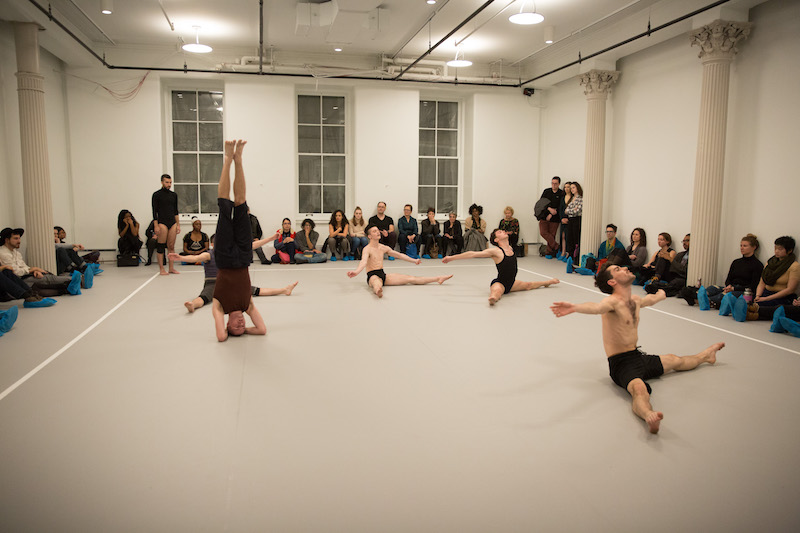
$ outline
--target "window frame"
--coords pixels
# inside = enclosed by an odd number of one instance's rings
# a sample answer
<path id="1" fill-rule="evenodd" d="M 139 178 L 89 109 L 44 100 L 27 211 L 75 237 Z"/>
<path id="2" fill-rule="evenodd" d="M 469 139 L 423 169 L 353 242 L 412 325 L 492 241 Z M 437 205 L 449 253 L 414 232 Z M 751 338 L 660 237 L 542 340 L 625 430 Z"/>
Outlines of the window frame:
<path id="1" fill-rule="evenodd" d="M 433 207 L 436 211 L 437 220 L 447 219 L 448 213 L 439 211 L 438 200 L 439 188 L 456 188 L 456 193 L 453 208 L 455 212 L 460 213 L 460 207 L 462 203 L 464 191 L 464 170 L 465 107 L 463 98 L 444 95 L 432 95 L 420 94 L 418 111 L 423 102 L 436 102 L 437 106 L 436 114 L 437 122 L 434 128 L 424 127 L 419 123 L 417 139 L 418 146 L 417 155 L 418 164 L 417 183 L 417 202 L 420 203 L 418 211 L 421 215 L 430 205 L 421 205 L 419 196 L 422 188 L 435 188 L 434 203 Z M 456 156 L 424 155 L 420 154 L 419 137 L 422 130 L 435 131 L 456 131 Z M 439 102 L 457 104 L 457 128 L 438 128 L 438 106 Z M 457 161 L 456 185 L 438 185 L 439 167 L 439 159 L 447 159 Z M 420 183 L 419 164 L 423 159 L 431 159 L 435 160 L 436 181 L 435 185 L 424 185 Z M 436 134 L 434 133 L 434 148 L 436 152 Z"/>

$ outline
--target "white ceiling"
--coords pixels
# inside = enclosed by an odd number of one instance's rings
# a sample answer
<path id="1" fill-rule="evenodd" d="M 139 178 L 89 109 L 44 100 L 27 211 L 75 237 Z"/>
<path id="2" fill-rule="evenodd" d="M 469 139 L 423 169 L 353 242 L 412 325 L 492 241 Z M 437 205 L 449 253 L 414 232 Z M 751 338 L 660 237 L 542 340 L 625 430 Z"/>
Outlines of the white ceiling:
<path id="1" fill-rule="evenodd" d="M 535 27 L 510 24 L 507 16 L 520 10 L 522 0 L 439 0 L 434 6 L 420 0 L 263 0 L 264 72 L 324 75 L 349 75 L 390 78 L 400 69 L 388 70 L 389 60 L 416 59 L 486 3 L 490 4 L 425 59 L 434 62 L 409 77 L 434 81 L 469 81 L 498 84 L 515 84 L 556 69 L 646 31 L 649 20 L 652 29 L 710 4 L 715 0 L 536 0 L 535 7 L 546 19 Z M 72 66 L 87 66 L 100 63 L 62 30 L 54 25 L 33 3 L 52 8 L 54 15 L 109 64 L 155 68 L 191 68 L 203 70 L 258 70 L 257 65 L 241 66 L 243 56 L 259 56 L 259 0 L 113 0 L 113 15 L 100 14 L 101 0 L 3 0 L 0 4 L 0 18 L 7 20 L 35 21 L 42 25 L 41 45 Z M 592 61 L 540 79 L 530 85 L 549 86 L 589 67 L 613 68 L 616 59 L 691 30 L 693 26 L 719 18 L 746 20 L 748 9 L 764 0 L 731 0 L 716 8 L 597 57 Z M 476 63 L 472 68 L 446 69 L 441 63 L 455 56 L 455 42 L 462 40 L 466 57 Z M 180 43 L 194 41 L 194 25 L 200 25 L 200 41 L 215 48 L 207 56 L 180 51 Z M 552 26 L 556 42 L 551 45 L 544 44 L 544 31 Z M 297 25 L 305 17 L 323 22 Z M 533 0 L 525 0 L 525 8 L 533 8 Z"/>

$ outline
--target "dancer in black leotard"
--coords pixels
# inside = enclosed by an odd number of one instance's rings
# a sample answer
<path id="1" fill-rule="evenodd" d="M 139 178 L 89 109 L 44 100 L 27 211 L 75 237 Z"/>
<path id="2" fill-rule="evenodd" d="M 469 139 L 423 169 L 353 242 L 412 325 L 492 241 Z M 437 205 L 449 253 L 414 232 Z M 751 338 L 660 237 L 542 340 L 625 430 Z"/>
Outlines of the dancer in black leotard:
<path id="1" fill-rule="evenodd" d="M 447 263 L 454 260 L 486 257 L 494 259 L 497 269 L 498 275 L 490 284 L 490 291 L 489 304 L 493 305 L 502 298 L 502 295 L 511 292 L 536 289 L 542 287 L 547 287 L 560 281 L 554 278 L 543 282 L 528 282 L 516 280 L 517 268 L 517 262 L 512 248 L 509 243 L 508 235 L 504 230 L 496 229 L 491 233 L 490 242 L 497 247 L 477 252 L 467 252 L 443 258 L 442 262 Z"/>
<path id="2" fill-rule="evenodd" d="M 180 230 L 177 194 L 170 190 L 172 183 L 172 178 L 167 174 L 163 174 L 161 178 L 162 188 L 152 195 L 152 205 L 154 224 L 154 233 L 158 242 L 157 246 L 158 262 L 161 275 L 180 273 L 174 269 L 174 261 L 169 259 L 169 273 L 164 268 L 164 255 L 167 247 L 170 253 L 174 253 L 176 237 Z"/>

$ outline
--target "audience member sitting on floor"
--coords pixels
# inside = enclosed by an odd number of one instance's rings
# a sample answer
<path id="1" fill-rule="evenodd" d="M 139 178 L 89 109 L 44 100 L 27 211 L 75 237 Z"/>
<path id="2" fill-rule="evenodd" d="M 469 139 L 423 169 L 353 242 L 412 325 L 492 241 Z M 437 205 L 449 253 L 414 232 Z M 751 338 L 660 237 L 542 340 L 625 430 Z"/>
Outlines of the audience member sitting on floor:
<path id="1" fill-rule="evenodd" d="M 130 211 L 124 209 L 119 212 L 118 219 L 118 250 L 121 255 L 139 254 L 143 243 L 139 236 L 140 225 Z"/>
<path id="2" fill-rule="evenodd" d="M 295 257 L 295 262 L 299 264 L 308 263 L 318 263 L 327 261 L 327 255 L 320 252 L 316 247 L 319 235 L 314 229 L 315 225 L 314 221 L 307 217 L 302 223 L 302 230 L 296 234 L 295 241 L 295 246 L 296 250 Z"/>
<path id="3" fill-rule="evenodd" d="M 686 286 L 687 280 L 690 241 L 690 234 L 688 234 L 682 239 L 682 244 L 684 248 L 683 252 L 677 253 L 670 266 L 669 271 L 661 281 L 666 283 L 666 287 L 662 287 L 668 296 L 675 296 Z M 653 289 L 649 288 L 647 292 L 654 293 Z"/>
<path id="4" fill-rule="evenodd" d="M 39 295 L 46 296 L 53 296 L 68 293 L 75 295 L 80 294 L 81 284 L 83 280 L 80 272 L 74 270 L 71 276 L 64 275 L 57 276 L 41 268 L 28 266 L 23 259 L 19 250 L 21 243 L 21 238 L 24 233 L 23 228 L 4 228 L 0 234 L 0 265 L 11 267 L 14 274 L 21 278 L 28 286 L 34 288 Z M 86 269 L 87 289 L 91 284 L 93 273 L 92 269 Z"/>
<path id="5" fill-rule="evenodd" d="M 649 262 L 642 266 L 643 279 L 649 278 L 651 282 L 658 281 L 666 276 L 677 253 L 670 247 L 672 241 L 670 233 L 663 232 L 658 235 L 658 243 L 659 249 L 652 257 Z"/>
<path id="6" fill-rule="evenodd" d="M 276 251 L 272 258 L 272 262 L 284 264 L 295 264 L 296 245 L 295 241 L 296 235 L 292 230 L 290 218 L 284 218 L 282 222 L 282 228 L 274 242 L 274 247 Z"/>
<path id="7" fill-rule="evenodd" d="M 713 285 L 705 286 L 711 307 L 719 308 L 722 299 L 726 294 L 731 293 L 737 298 L 749 288 L 754 295 L 757 290 L 763 268 L 763 264 L 754 256 L 759 247 L 759 242 L 755 235 L 749 234 L 741 239 L 740 250 L 742 257 L 735 260 L 731 263 L 727 277 L 723 286 Z M 693 287 L 687 287 L 680 293 L 689 305 L 694 305 L 697 300 L 697 289 Z"/>
<path id="8" fill-rule="evenodd" d="M 193 217 L 192 226 L 192 231 L 188 232 L 183 239 L 183 252 L 177 255 L 186 256 L 199 255 L 209 250 L 209 239 L 208 235 L 201 231 L 202 227 L 201 221 L 195 217 Z"/>
<path id="9" fill-rule="evenodd" d="M 248 214 L 251 227 L 251 234 L 254 241 L 262 239 L 263 235 L 263 231 L 256 216 L 251 213 L 248 208 Z M 259 259 L 262 264 L 268 265 L 273 262 L 267 258 L 261 246 L 254 249 L 254 250 Z"/>
<path id="10" fill-rule="evenodd" d="M 486 249 L 488 240 L 485 234 L 487 225 L 485 220 L 481 218 L 483 211 L 483 207 L 473 203 L 469 209 L 470 216 L 466 219 L 464 227 L 464 251 L 482 251 Z"/>
<path id="11" fill-rule="evenodd" d="M 54 228 L 56 268 L 56 274 L 59 275 L 66 273 L 71 273 L 74 269 L 82 272 L 86 269 L 87 265 L 85 261 L 77 253 L 78 250 L 82 250 L 85 248 L 80 244 L 70 244 L 64 243 L 60 236 L 59 226 Z"/>
<path id="12" fill-rule="evenodd" d="M 507 206 L 504 210 L 504 218 L 500 220 L 497 229 L 503 230 L 508 236 L 509 245 L 514 249 L 517 245 L 520 231 L 518 219 L 514 218 L 514 210 L 511 206 Z M 555 230 L 553 233 L 553 243 L 554 239 Z"/>
<path id="13" fill-rule="evenodd" d="M 457 220 L 457 213 L 451 211 L 448 215 L 448 221 L 443 223 L 443 231 L 442 238 L 441 255 L 446 256 L 461 253 L 464 243 L 460 221 Z"/>
<path id="14" fill-rule="evenodd" d="M 620 249 L 624 250 L 625 248 L 621 241 L 616 238 L 617 230 L 617 226 L 613 224 L 608 224 L 606 227 L 606 240 L 599 245 L 597 257 L 598 261 L 607 258 L 612 250 L 616 249 Z"/>
<path id="15" fill-rule="evenodd" d="M 648 255 L 646 245 L 646 231 L 642 228 L 635 228 L 632 232 L 630 237 L 631 243 L 627 248 L 626 251 L 631 261 L 631 267 L 628 269 L 637 276 L 639 280 L 641 269 L 648 259 Z"/>
<path id="16" fill-rule="evenodd" d="M 397 235 L 395 232 L 395 228 L 393 219 L 385 214 L 386 206 L 386 202 L 380 201 L 377 205 L 377 214 L 373 216 L 369 219 L 368 225 L 373 225 L 379 228 L 381 234 L 380 243 L 393 249 L 397 243 Z"/>
<path id="17" fill-rule="evenodd" d="M 369 241 L 365 234 L 366 222 L 363 218 L 362 208 L 356 207 L 354 211 L 353 217 L 350 221 L 349 228 L 349 233 L 351 244 L 351 254 L 355 260 L 360 260 L 363 247 L 367 245 Z"/>
<path id="18" fill-rule="evenodd" d="M 350 249 L 350 242 L 348 238 L 349 234 L 349 223 L 344 213 L 341 209 L 337 209 L 332 215 L 329 224 L 329 236 L 327 240 L 327 245 L 331 252 L 331 260 L 341 260 L 348 256 Z"/>
<path id="19" fill-rule="evenodd" d="M 63 227 L 58 226 L 54 226 L 55 243 L 64 245 L 63 248 L 73 248 L 77 255 L 77 251 L 84 251 L 85 247 L 81 244 L 67 244 L 65 241 L 67 234 Z M 99 263 L 100 252 L 96 250 L 78 257 L 84 262 L 89 263 Z"/>
<path id="20" fill-rule="evenodd" d="M 769 331 L 778 332 L 782 332 L 781 330 L 788 330 L 794 337 L 800 337 L 800 297 L 793 300 L 791 304 L 775 306 L 759 306 L 756 304 L 750 304 L 746 318 L 748 320 L 773 320 L 773 326 Z M 774 330 L 776 317 L 779 321 L 781 317 L 785 320 L 780 321 L 780 329 Z M 784 323 L 786 319 L 793 322 L 789 327 Z"/>
<path id="21" fill-rule="evenodd" d="M 426 219 L 421 222 L 421 232 L 419 240 L 420 244 L 420 252 L 423 253 L 424 246 L 424 258 L 438 258 L 443 252 L 442 236 L 441 238 L 439 224 L 435 218 L 435 209 L 428 206 Z"/>
<path id="22" fill-rule="evenodd" d="M 404 213 L 402 217 L 398 220 L 398 242 L 401 253 L 405 254 L 408 244 L 414 244 L 418 246 L 418 233 L 419 235 L 417 219 L 412 216 L 413 208 L 412 204 L 406 204 L 403 209 Z"/>
<path id="23" fill-rule="evenodd" d="M 800 265 L 797 261 L 794 253 L 795 247 L 795 240 L 789 236 L 783 236 L 774 241 L 774 256 L 770 258 L 763 270 L 755 295 L 755 302 L 760 307 L 771 307 L 790 304 L 797 297 L 796 292 L 800 283 Z"/>
<path id="24" fill-rule="evenodd" d="M 29 285 L 13 272 L 13 266 L 0 265 L 0 301 L 5 302 L 20 299 L 25 299 L 23 307 L 48 307 L 55 304 L 56 300 L 49 298 L 42 298 L 38 293 L 37 289 Z"/>

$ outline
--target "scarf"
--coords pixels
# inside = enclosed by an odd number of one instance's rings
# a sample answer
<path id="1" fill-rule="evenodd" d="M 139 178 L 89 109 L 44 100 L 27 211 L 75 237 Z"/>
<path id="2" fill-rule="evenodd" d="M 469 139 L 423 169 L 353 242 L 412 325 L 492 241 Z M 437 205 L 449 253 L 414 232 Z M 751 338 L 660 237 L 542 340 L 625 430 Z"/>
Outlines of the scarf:
<path id="1" fill-rule="evenodd" d="M 773 286 L 782 275 L 786 273 L 792 264 L 796 261 L 796 257 L 794 253 L 790 253 L 785 257 L 781 259 L 774 256 L 769 259 L 762 273 L 762 278 L 766 285 Z"/>

